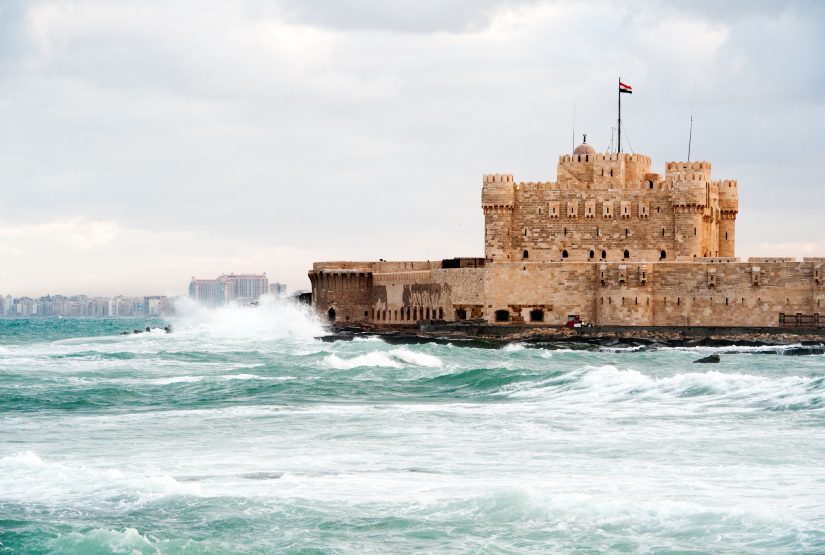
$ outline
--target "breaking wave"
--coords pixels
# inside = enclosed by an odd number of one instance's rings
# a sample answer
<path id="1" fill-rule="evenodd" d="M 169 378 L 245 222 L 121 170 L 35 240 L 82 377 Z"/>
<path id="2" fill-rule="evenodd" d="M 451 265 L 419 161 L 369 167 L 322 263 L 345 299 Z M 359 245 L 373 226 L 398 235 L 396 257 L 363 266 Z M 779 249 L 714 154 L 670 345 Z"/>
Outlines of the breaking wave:
<path id="1" fill-rule="evenodd" d="M 323 359 L 322 365 L 327 368 L 335 370 L 347 370 L 365 367 L 377 367 L 398 368 L 407 365 L 430 368 L 437 368 L 443 366 L 443 362 L 439 357 L 418 352 L 414 352 L 407 349 L 397 349 L 387 352 L 375 351 L 349 358 L 342 358 L 333 353 Z"/>

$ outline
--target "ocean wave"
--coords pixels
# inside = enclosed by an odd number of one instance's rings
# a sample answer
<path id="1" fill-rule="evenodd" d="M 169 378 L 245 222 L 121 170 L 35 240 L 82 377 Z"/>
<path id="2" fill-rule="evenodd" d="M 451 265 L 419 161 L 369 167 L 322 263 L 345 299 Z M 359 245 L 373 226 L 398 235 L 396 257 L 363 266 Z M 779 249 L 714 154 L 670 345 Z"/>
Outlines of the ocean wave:
<path id="1" fill-rule="evenodd" d="M 248 341 L 295 338 L 300 339 L 313 339 L 325 333 L 319 319 L 309 307 L 287 300 L 263 296 L 256 307 L 244 307 L 236 305 L 229 305 L 213 308 L 207 308 L 183 298 L 176 306 L 178 314 L 172 321 L 174 331 L 173 335 L 183 334 L 216 338 L 242 339 Z"/>
<path id="2" fill-rule="evenodd" d="M 97 528 L 84 532 L 73 531 L 53 539 L 51 545 L 55 552 L 64 553 L 119 553 L 135 555 L 150 554 L 158 554 L 163 552 L 162 544 L 152 540 L 148 536 L 141 534 L 136 528 L 126 528 L 122 530 L 117 530 L 101 528 Z"/>
<path id="3" fill-rule="evenodd" d="M 817 409 L 823 406 L 825 390 L 821 379 L 797 376 L 768 377 L 741 373 L 727 373 L 714 370 L 706 372 L 684 372 L 662 377 L 648 375 L 632 368 L 620 369 L 613 365 L 584 367 L 547 380 L 526 381 L 508 393 L 510 397 L 519 398 L 550 399 L 557 403 L 565 399 L 578 401 L 596 397 L 602 402 L 643 401 L 681 403 L 692 398 L 699 402 L 703 401 L 724 402 L 741 407 L 796 410 Z"/>
<path id="4" fill-rule="evenodd" d="M 154 385 L 167 385 L 179 383 L 194 383 L 202 381 L 207 377 L 204 376 L 176 376 L 172 377 L 158 378 L 147 380 L 146 379 L 146 383 Z"/>
<path id="5" fill-rule="evenodd" d="M 436 368 L 441 367 L 444 365 L 441 359 L 435 356 L 424 353 L 416 352 L 405 349 L 396 349 L 390 352 L 390 355 L 396 359 L 406 363 L 421 367 Z"/>
<path id="6" fill-rule="evenodd" d="M 435 356 L 406 349 L 396 349 L 388 352 L 374 351 L 347 359 L 342 358 L 333 353 L 323 359 L 322 365 L 327 368 L 337 370 L 348 370 L 363 367 L 376 367 L 399 368 L 405 365 L 410 365 L 420 367 L 435 368 L 443 366 L 443 361 Z"/>
<path id="7" fill-rule="evenodd" d="M 202 489 L 198 483 L 183 483 L 166 474 L 140 474 L 131 470 L 125 471 L 117 468 L 91 466 L 87 463 L 76 461 L 55 461 L 43 458 L 35 451 L 27 450 L 14 453 L 0 458 L 0 491 L 4 500 L 23 503 L 88 502 L 97 504 L 102 498 L 117 505 L 142 506 L 158 499 L 176 495 L 201 495 Z"/>

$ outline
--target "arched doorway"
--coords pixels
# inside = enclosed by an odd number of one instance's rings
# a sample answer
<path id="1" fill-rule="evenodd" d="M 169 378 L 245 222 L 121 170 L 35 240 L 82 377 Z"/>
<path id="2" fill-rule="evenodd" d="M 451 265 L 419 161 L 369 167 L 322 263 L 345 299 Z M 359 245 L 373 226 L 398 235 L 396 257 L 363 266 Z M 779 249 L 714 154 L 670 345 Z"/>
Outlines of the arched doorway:
<path id="1" fill-rule="evenodd" d="M 328 311 L 327 315 L 330 322 L 334 322 L 336 319 L 336 313 L 335 309 L 331 307 Z"/>

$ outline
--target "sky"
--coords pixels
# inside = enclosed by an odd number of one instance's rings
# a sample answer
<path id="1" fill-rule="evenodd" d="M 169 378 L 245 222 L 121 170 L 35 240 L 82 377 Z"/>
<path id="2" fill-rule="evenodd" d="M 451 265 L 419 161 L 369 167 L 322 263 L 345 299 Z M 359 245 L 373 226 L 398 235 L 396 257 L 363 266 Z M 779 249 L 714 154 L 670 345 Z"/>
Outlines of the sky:
<path id="1" fill-rule="evenodd" d="M 513 173 L 518 181 L 554 181 L 558 155 L 572 151 L 575 134 L 585 133 L 599 152 L 608 149 L 615 118 L 617 76 L 633 86 L 634 94 L 623 98 L 624 148 L 653 157 L 654 170 L 663 173 L 666 160 L 686 160 L 690 115 L 694 116 L 692 158 L 712 161 L 714 179 L 738 178 L 740 197 L 737 256 L 825 256 L 823 169 L 825 154 L 825 1 L 733 1 L 353 0 L 143 0 L 137 3 L 102 0 L 0 0 L 0 294 L 183 294 L 192 276 L 210 277 L 229 272 L 263 272 L 293 290 L 309 288 L 306 271 L 319 260 L 436 259 L 484 255 L 480 192 L 483 173 Z"/>

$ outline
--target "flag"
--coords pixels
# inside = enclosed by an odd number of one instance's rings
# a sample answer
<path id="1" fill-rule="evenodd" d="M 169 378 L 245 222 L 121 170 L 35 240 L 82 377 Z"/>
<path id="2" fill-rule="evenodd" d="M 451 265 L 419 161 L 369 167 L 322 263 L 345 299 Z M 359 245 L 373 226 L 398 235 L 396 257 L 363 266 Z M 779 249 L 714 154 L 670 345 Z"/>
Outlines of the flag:
<path id="1" fill-rule="evenodd" d="M 632 94 L 632 87 L 620 81 L 619 84 L 619 92 L 622 93 Z"/>

